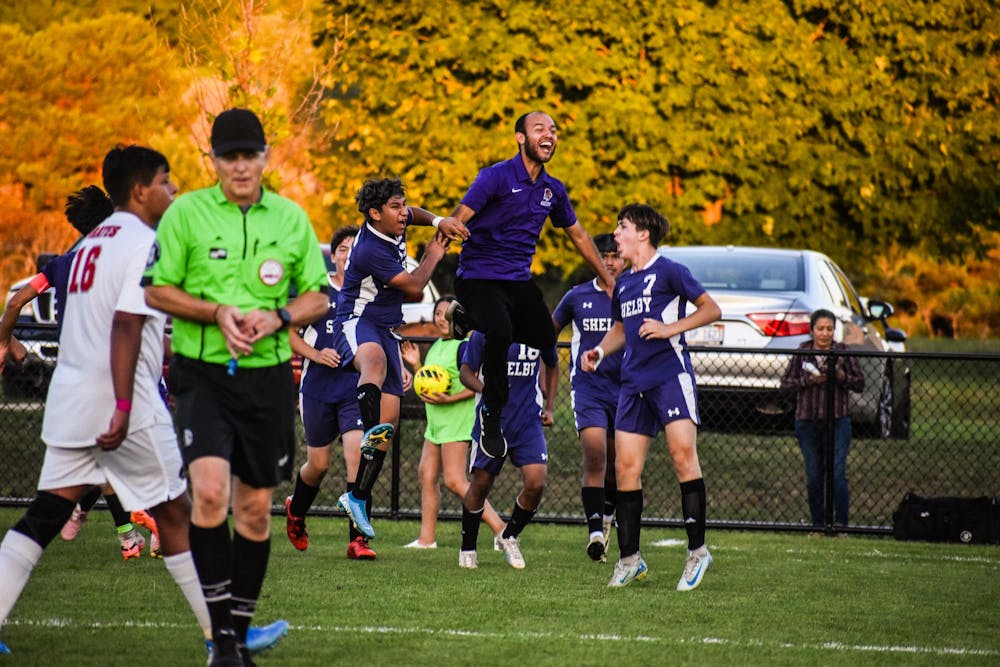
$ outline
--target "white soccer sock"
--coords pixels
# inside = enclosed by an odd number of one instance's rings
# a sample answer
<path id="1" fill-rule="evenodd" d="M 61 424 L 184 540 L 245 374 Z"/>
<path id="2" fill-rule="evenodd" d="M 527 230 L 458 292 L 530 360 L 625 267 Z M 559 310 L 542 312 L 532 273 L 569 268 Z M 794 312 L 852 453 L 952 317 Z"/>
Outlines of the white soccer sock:
<path id="1" fill-rule="evenodd" d="M 13 530 L 9 530 L 0 545 L 0 570 L 3 574 L 0 578 L 0 626 L 4 623 L 15 605 L 43 551 L 42 547 L 36 542 L 20 532 Z"/>
<path id="2" fill-rule="evenodd" d="M 210 616 L 196 568 L 190 550 L 177 554 L 163 557 L 164 563 L 167 569 L 187 600 L 207 640 L 212 637 Z"/>

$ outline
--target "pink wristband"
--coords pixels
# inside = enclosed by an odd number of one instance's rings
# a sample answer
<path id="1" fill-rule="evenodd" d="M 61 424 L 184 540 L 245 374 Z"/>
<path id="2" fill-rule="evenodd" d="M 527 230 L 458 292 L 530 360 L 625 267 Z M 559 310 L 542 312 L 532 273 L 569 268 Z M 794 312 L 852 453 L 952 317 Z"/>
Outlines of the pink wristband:
<path id="1" fill-rule="evenodd" d="M 116 410 L 119 410 L 125 412 L 130 412 L 132 407 L 132 401 L 130 400 L 116 399 L 115 406 Z"/>

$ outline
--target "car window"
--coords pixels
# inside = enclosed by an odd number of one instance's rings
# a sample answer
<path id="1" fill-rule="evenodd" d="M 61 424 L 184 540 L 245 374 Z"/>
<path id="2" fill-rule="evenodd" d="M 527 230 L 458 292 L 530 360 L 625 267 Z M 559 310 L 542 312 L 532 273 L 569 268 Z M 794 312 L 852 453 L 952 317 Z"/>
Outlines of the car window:
<path id="1" fill-rule="evenodd" d="M 801 257 L 750 254 L 721 256 L 716 253 L 672 253 L 667 249 L 666 256 L 687 266 L 696 280 L 709 290 L 795 291 L 804 290 L 803 267 Z"/>
<path id="2" fill-rule="evenodd" d="M 846 309 L 850 308 L 847 298 L 839 282 L 836 277 L 836 272 L 834 268 L 830 263 L 823 261 L 818 264 L 818 271 L 821 283 L 830 297 L 831 303 L 842 308 Z"/>
<path id="3" fill-rule="evenodd" d="M 832 266 L 834 274 L 843 291 L 847 301 L 847 305 L 857 317 L 863 319 L 865 312 L 860 300 L 846 276 L 842 273 L 838 267 Z"/>

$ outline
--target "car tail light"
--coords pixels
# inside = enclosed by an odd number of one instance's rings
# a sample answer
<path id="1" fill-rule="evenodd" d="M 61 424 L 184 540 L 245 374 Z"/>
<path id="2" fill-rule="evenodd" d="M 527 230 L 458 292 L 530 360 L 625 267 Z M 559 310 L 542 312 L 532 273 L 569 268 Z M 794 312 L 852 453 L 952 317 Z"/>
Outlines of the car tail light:
<path id="1" fill-rule="evenodd" d="M 765 335 L 775 337 L 808 334 L 810 330 L 810 316 L 808 312 L 794 311 L 785 313 L 751 313 L 746 316 L 759 327 Z"/>

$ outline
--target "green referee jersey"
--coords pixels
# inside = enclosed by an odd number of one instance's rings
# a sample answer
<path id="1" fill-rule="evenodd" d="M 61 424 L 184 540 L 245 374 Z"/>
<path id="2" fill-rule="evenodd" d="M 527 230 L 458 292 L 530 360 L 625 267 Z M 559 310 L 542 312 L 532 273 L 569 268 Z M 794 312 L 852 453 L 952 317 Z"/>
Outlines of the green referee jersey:
<path id="1" fill-rule="evenodd" d="M 245 211 L 224 196 L 220 184 L 184 194 L 172 203 L 159 223 L 156 240 L 143 280 L 143 284 L 175 286 L 200 299 L 239 307 L 244 313 L 254 309 L 268 310 L 285 306 L 289 299 L 289 286 L 294 284 L 298 292 L 318 291 L 327 285 L 327 272 L 316 235 L 305 212 L 295 202 L 264 189 L 261 199 Z M 173 318 L 172 351 L 184 356 L 210 363 L 225 364 L 230 358 L 223 335 L 217 325 Z M 251 368 L 271 366 L 288 361 L 291 355 L 287 332 L 283 330 L 256 342 L 252 354 L 239 357 L 239 366 Z"/>

